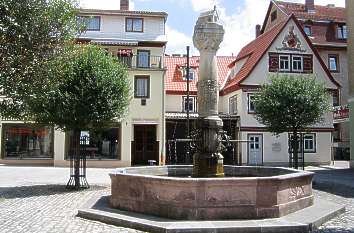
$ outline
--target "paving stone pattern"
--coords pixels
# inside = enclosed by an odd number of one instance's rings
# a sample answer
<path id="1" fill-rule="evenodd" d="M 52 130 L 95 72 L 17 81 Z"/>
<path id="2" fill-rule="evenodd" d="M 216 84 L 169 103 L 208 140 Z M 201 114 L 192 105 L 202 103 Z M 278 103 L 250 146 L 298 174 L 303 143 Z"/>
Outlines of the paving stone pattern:
<path id="1" fill-rule="evenodd" d="M 90 190 L 78 191 L 69 191 L 62 185 L 36 185 L 32 186 L 27 186 L 7 188 L 0 188 L 0 233 L 39 233 L 46 232 L 55 233 L 59 232 L 68 233 L 89 233 L 93 232 L 102 233 L 114 233 L 118 232 L 131 233 L 136 233 L 141 232 L 135 230 L 113 226 L 93 221 L 86 220 L 76 217 L 77 209 L 95 195 L 103 194 L 107 195 L 109 188 L 102 186 L 93 186 Z"/>
<path id="2" fill-rule="evenodd" d="M 98 222 L 86 220 L 76 217 L 77 211 L 81 206 L 93 197 L 97 195 L 106 195 L 110 193 L 108 174 L 110 170 L 100 169 L 88 169 L 89 181 L 93 185 L 89 190 L 77 191 L 72 191 L 66 190 L 64 185 L 67 178 L 68 170 L 56 168 L 4 167 L 0 167 L 0 233 L 63 233 L 106 233 L 110 232 L 139 233 L 136 230 L 112 226 Z M 354 171 L 338 171 L 336 176 L 335 171 L 331 171 L 316 172 L 315 179 L 316 181 L 314 194 L 322 199 L 346 205 L 346 213 L 326 223 L 318 230 L 313 233 L 354 233 Z"/>

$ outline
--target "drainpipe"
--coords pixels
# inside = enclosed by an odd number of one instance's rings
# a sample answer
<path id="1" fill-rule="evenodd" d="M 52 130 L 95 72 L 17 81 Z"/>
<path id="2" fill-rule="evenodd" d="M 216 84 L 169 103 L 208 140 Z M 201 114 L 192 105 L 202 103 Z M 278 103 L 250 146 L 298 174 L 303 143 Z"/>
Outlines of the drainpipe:
<path id="1" fill-rule="evenodd" d="M 350 164 L 351 168 L 354 168 L 354 1 L 352 0 L 346 0 L 347 23 L 348 37 L 348 46 L 347 50 L 348 60 L 348 69 L 349 89 L 349 95 L 350 117 Z"/>

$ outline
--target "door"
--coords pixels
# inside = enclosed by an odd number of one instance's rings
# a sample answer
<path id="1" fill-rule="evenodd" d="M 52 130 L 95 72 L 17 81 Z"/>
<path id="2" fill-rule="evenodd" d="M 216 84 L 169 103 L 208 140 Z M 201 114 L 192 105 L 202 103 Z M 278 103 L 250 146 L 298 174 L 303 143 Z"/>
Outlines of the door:
<path id="1" fill-rule="evenodd" d="M 132 165 L 147 165 L 149 164 L 149 160 L 155 160 L 157 165 L 159 163 L 158 148 L 158 143 L 156 140 L 156 125 L 134 125 L 134 140 L 132 143 Z"/>
<path id="2" fill-rule="evenodd" d="M 250 134 L 248 136 L 248 140 L 250 141 L 248 144 L 248 164 L 251 165 L 263 165 L 263 136 L 259 134 Z"/>
<path id="3" fill-rule="evenodd" d="M 138 50 L 137 55 L 137 67 L 140 68 L 149 68 L 150 66 L 150 51 L 146 50 Z"/>

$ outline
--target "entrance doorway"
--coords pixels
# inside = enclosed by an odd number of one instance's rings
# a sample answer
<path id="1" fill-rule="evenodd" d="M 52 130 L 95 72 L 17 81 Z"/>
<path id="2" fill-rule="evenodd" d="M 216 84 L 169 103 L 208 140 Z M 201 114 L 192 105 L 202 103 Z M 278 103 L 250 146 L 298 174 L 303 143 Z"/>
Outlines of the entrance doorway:
<path id="1" fill-rule="evenodd" d="M 157 140 L 156 142 L 156 125 L 134 125 L 134 140 L 132 143 L 132 165 L 147 165 L 149 164 L 149 160 L 155 160 L 157 165 L 159 162 L 159 157 L 158 152 L 159 144 Z"/>
<path id="2" fill-rule="evenodd" d="M 250 141 L 248 144 L 248 165 L 255 165 L 253 166 L 263 165 L 263 136 L 260 134 L 249 134 L 248 136 L 248 140 Z"/>

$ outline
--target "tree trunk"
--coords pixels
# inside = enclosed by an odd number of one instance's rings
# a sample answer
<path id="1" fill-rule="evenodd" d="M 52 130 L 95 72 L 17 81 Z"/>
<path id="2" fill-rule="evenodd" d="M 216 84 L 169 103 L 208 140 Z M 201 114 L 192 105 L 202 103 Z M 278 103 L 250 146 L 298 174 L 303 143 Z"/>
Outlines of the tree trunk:
<path id="1" fill-rule="evenodd" d="M 298 144 L 299 146 L 298 139 L 298 135 L 297 130 L 294 130 L 293 133 L 293 137 L 292 141 L 293 149 L 294 167 L 296 169 L 298 169 L 298 149 L 299 151 Z"/>
<path id="2" fill-rule="evenodd" d="M 73 144 L 74 151 L 73 149 L 74 165 L 74 176 L 75 188 L 78 189 L 80 188 L 80 132 L 81 134 L 80 130 L 74 130 L 73 135 Z"/>

